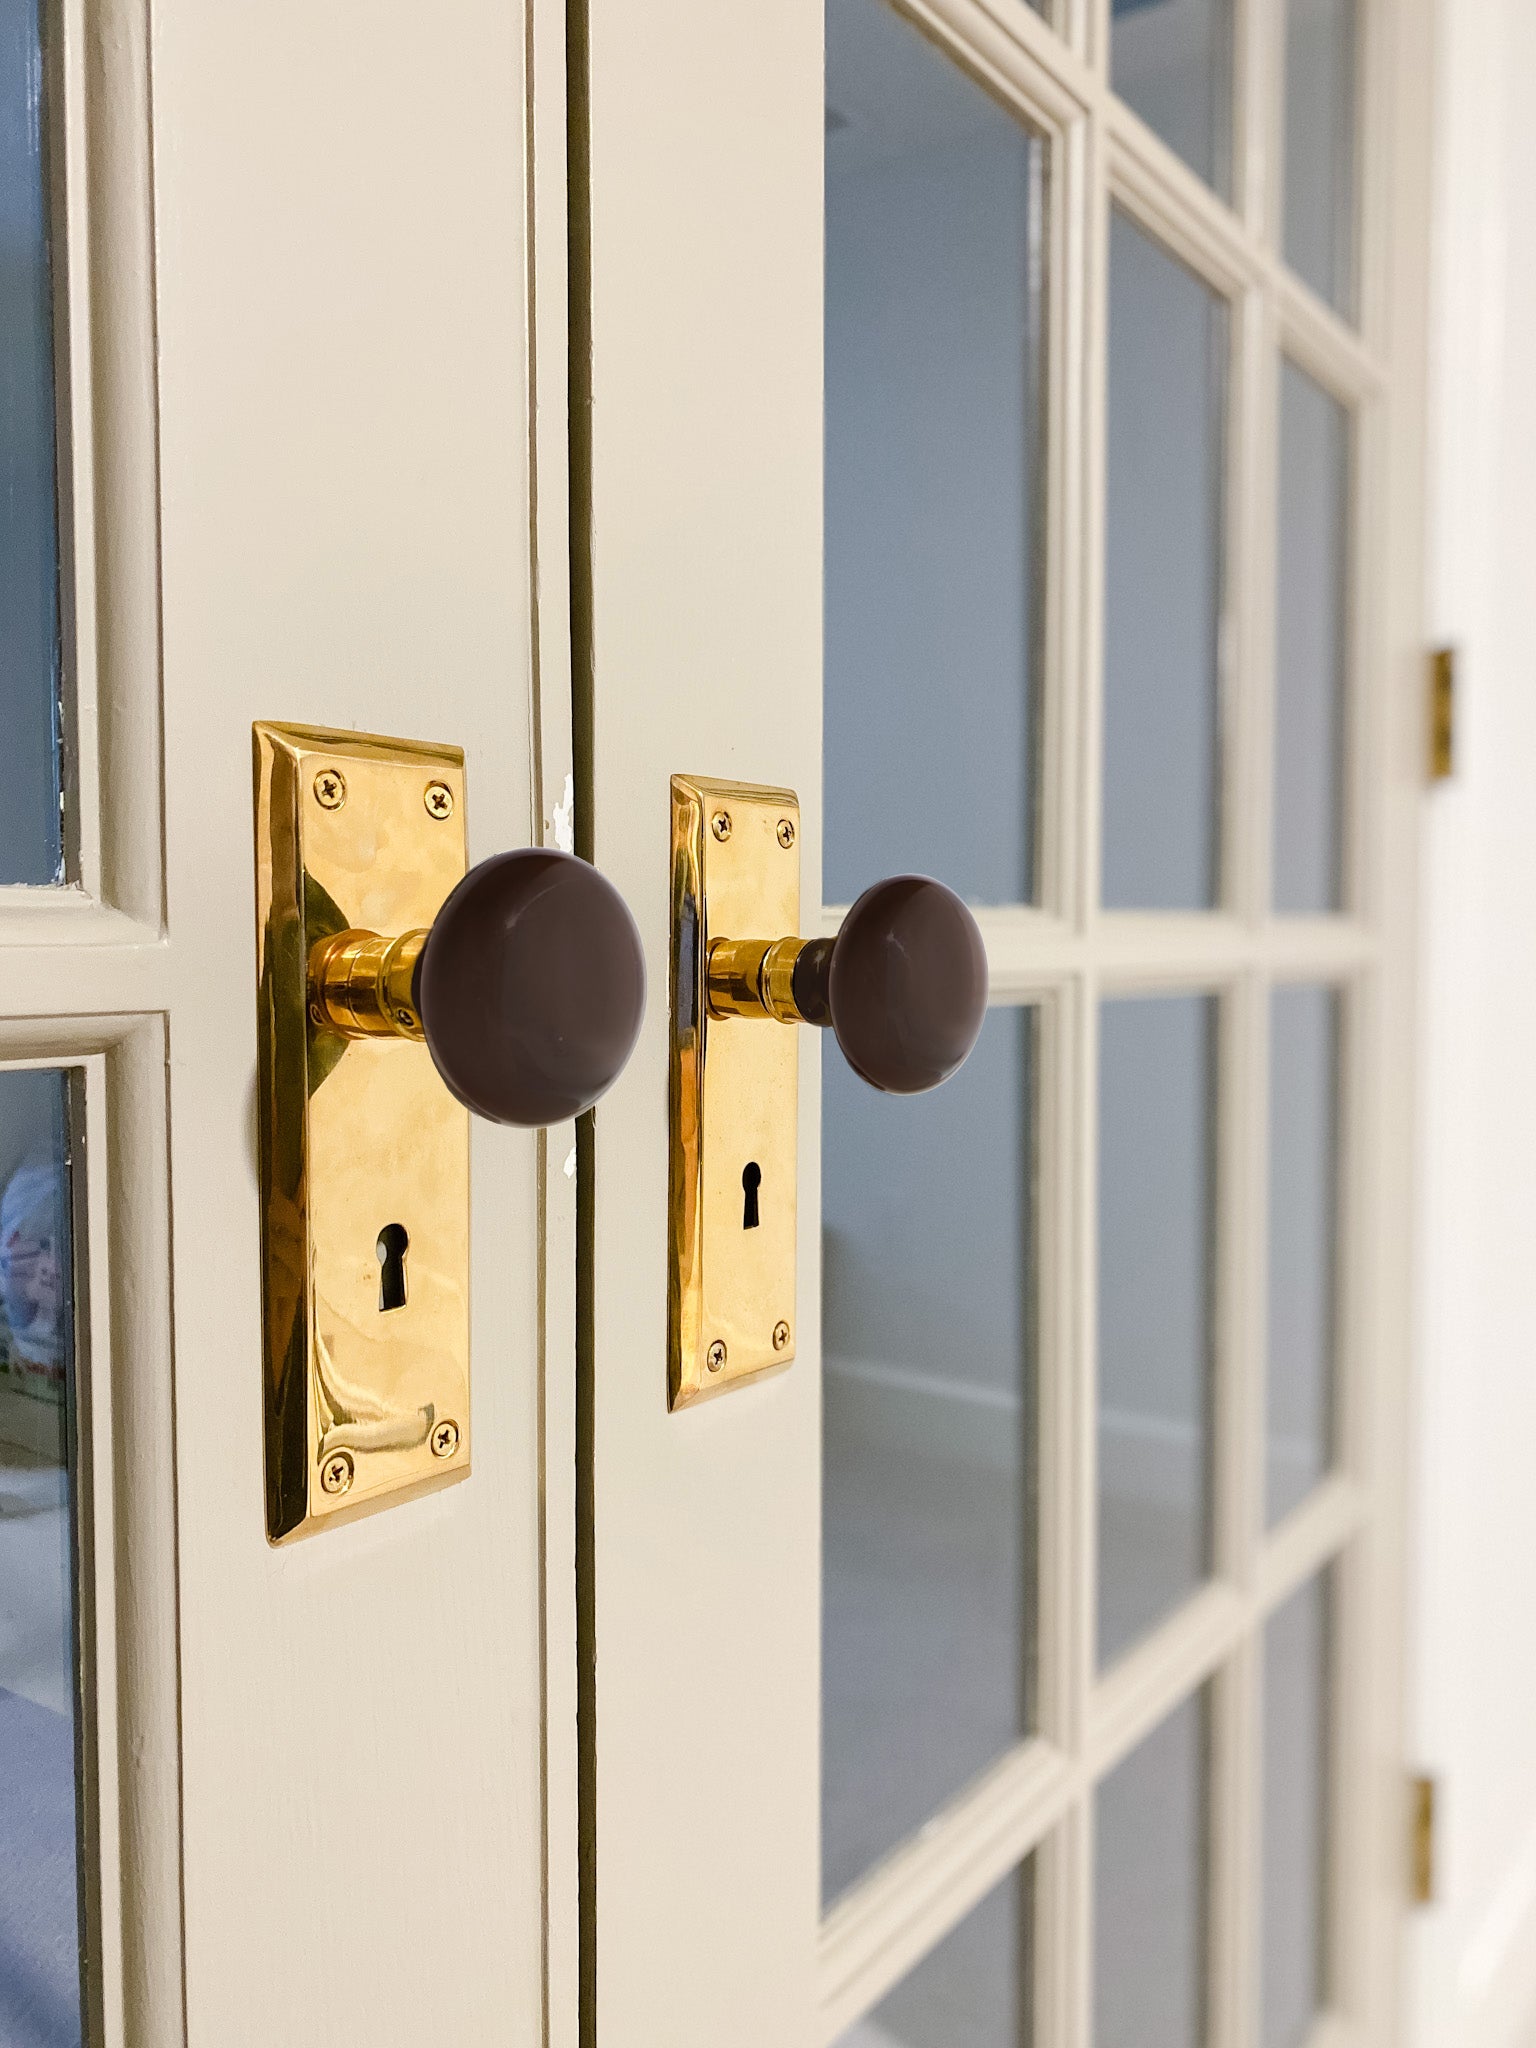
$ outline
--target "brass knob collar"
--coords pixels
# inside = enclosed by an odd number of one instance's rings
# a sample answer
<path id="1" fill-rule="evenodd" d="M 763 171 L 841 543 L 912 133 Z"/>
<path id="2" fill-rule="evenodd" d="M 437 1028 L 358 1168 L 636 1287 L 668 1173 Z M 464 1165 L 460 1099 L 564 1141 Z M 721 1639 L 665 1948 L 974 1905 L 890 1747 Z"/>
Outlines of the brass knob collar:
<path id="1" fill-rule="evenodd" d="M 309 964 L 309 998 L 314 1021 L 348 1039 L 393 1036 L 419 1042 L 424 1036 L 413 989 L 416 966 L 429 932 L 424 928 L 391 937 L 353 929 L 316 943 Z"/>

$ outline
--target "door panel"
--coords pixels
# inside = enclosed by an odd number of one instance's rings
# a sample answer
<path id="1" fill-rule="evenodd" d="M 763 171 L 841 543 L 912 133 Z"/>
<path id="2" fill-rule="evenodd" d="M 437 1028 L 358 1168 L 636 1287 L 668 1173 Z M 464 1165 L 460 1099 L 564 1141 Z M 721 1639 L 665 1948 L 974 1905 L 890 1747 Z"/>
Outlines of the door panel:
<path id="1" fill-rule="evenodd" d="M 586 1391 L 594 1492 L 586 1558 L 589 1644 L 586 1739 L 594 1745 L 586 1919 L 592 2035 L 607 2047 L 775 2048 L 810 2038 L 816 1909 L 818 1456 L 817 1311 L 818 1056 L 801 1043 L 798 1133 L 798 1358 L 788 1370 L 672 1415 L 667 1404 L 667 1061 L 669 777 L 739 777 L 799 792 L 804 901 L 814 903 L 821 858 L 820 643 L 822 27 L 819 0 L 725 12 L 703 0 L 647 10 L 596 0 L 585 20 L 586 184 L 591 329 L 577 360 L 589 365 L 590 392 L 572 391 L 572 416 L 590 423 L 577 470 L 588 513 L 577 533 L 575 609 L 590 633 L 576 702 L 589 721 L 590 853 L 629 901 L 646 945 L 651 1004 L 626 1093 L 594 1114 Z"/>
<path id="2" fill-rule="evenodd" d="M 340 1998 L 347 2032 L 384 2039 L 539 2037 L 541 1873 L 537 1160 L 533 1136 L 478 1126 L 471 1145 L 474 1471 L 465 1484 L 279 1551 L 264 1540 L 259 1379 L 259 1230 L 251 1128 L 254 1051 L 250 723 L 267 716 L 452 740 L 466 749 L 470 860 L 528 841 L 539 816 L 531 777 L 528 402 L 525 374 L 523 43 L 517 11 L 466 0 L 433 24 L 449 62 L 424 64 L 417 25 L 401 15 L 158 8 L 154 52 L 172 1096 L 170 1157 L 178 1219 L 176 1287 L 188 2029 L 194 2041 L 302 2035 Z M 198 999 L 206 986 L 242 992 L 228 1010 Z M 346 107 L 346 151 L 335 148 L 337 108 Z"/>

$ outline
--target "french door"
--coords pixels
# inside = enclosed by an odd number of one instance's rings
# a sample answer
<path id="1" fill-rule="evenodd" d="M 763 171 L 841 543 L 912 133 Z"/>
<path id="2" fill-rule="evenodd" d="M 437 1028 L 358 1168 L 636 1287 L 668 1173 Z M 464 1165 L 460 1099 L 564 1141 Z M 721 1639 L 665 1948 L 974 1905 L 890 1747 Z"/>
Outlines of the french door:
<path id="1" fill-rule="evenodd" d="M 434 1295 L 423 1241 L 403 1250 L 396 1289 L 375 1262 L 404 1232 L 365 1186 L 342 1257 L 360 1310 L 351 1330 L 314 1326 L 338 1364 L 326 1426 L 352 1409 L 350 1448 L 313 1463 L 311 1499 L 328 1508 L 373 1455 L 444 1460 L 445 1485 L 275 1545 L 264 1429 L 273 1405 L 262 1313 L 278 1211 L 261 1193 L 275 1124 L 258 1080 L 259 965 L 251 727 L 274 720 L 463 749 L 469 857 L 569 835 L 570 719 L 564 590 L 564 314 L 543 331 L 530 311 L 536 244 L 564 283 L 563 21 L 480 0 L 420 14 L 402 8 L 7 0 L 0 25 L 5 649 L 0 680 L 0 2034 L 12 2048 L 336 2040 L 542 2043 L 574 2012 L 575 1787 L 572 1641 L 574 1132 L 474 1128 L 468 1410 L 383 1420 L 345 1382 L 345 1346 Z M 299 813 L 351 849 L 354 922 L 374 885 L 366 766 L 323 751 L 298 791 Z M 547 68 L 558 182 L 533 197 L 534 75 Z M 423 774 L 407 810 L 425 832 L 449 832 L 440 789 Z"/>
<path id="2" fill-rule="evenodd" d="M 626 893 L 647 942 L 653 1000 L 632 1086 L 598 1109 L 584 1148 L 580 1347 L 584 2026 L 592 2043 L 907 2048 L 1391 2041 L 1403 1886 L 1398 1644 L 1413 823 L 1421 755 L 1418 622 L 1427 10 L 1384 0 L 1126 0 L 1037 11 L 1019 0 L 804 0 L 766 8 L 586 0 L 573 34 L 573 602 L 582 846 Z M 797 1207 L 793 1362 L 735 1379 L 723 1333 L 684 1403 L 674 1396 L 692 1226 L 677 1175 L 710 1142 L 709 1045 L 727 1107 L 726 1034 L 779 1029 L 716 1011 L 703 1046 L 703 1141 L 689 1122 L 695 946 L 717 934 L 667 864 L 669 784 L 678 775 L 738 785 L 712 820 L 722 842 L 745 784 L 798 797 L 803 933 L 836 934 L 848 903 L 884 874 L 931 872 L 967 898 L 985 936 L 992 1004 L 968 1066 L 929 1098 L 881 1098 L 799 1026 L 798 1088 L 763 1141 L 799 1164 L 792 1186 L 747 1162 L 742 1232 Z M 715 1238 L 715 1271 L 757 1271 L 759 1240 Z"/>

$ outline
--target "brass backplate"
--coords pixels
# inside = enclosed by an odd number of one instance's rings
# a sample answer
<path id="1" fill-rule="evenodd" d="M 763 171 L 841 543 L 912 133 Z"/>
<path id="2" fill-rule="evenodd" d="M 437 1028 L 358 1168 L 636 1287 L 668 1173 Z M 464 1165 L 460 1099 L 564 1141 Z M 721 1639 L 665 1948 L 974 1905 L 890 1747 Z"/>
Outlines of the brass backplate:
<path id="1" fill-rule="evenodd" d="M 771 1019 L 709 1018 L 704 994 L 708 948 L 713 938 L 776 939 L 799 931 L 799 804 L 791 791 L 678 776 L 672 779 L 672 960 L 671 965 L 669 1378 L 671 1407 L 686 1406 L 792 1360 L 795 1348 L 798 1030 Z"/>
<path id="2" fill-rule="evenodd" d="M 266 1508 L 269 1540 L 280 1541 L 466 1476 L 470 1465 L 468 1288 L 469 1116 L 439 1078 L 426 1045 L 394 1037 L 345 1040 L 314 1021 L 306 969 L 316 942 L 349 928 L 391 934 L 428 926 L 465 869 L 463 752 L 455 748 L 284 725 L 254 727 L 258 968 L 259 1138 L 262 1203 Z"/>

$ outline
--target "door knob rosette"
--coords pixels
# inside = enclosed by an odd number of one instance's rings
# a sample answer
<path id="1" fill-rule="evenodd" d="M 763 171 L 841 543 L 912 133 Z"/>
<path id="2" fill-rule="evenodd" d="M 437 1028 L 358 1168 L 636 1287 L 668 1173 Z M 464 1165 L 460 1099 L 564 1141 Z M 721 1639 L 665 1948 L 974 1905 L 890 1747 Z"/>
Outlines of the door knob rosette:
<path id="1" fill-rule="evenodd" d="M 913 1094 L 938 1086 L 960 1067 L 979 1035 L 987 1000 L 986 952 L 974 918 L 953 891 L 926 876 L 899 876 L 877 883 L 858 898 L 834 938 L 799 938 L 799 811 L 793 791 L 676 776 L 672 785 L 672 926 L 669 1393 L 677 1409 L 793 1360 L 797 1325 L 798 1033 L 771 1027 L 801 1023 L 830 1028 L 855 1072 L 884 1093 Z"/>
<path id="2" fill-rule="evenodd" d="M 263 722 L 253 729 L 256 861 L 258 1142 L 263 1250 L 263 1375 L 267 1534 L 274 1543 L 468 1476 L 473 1455 L 469 1360 L 470 1111 L 507 1124 L 548 1125 L 588 1108 L 622 1069 L 637 1036 L 646 989 L 638 934 L 621 899 L 588 864 L 554 849 L 525 849 L 493 857 L 466 874 L 464 755 L 455 747 Z"/>

